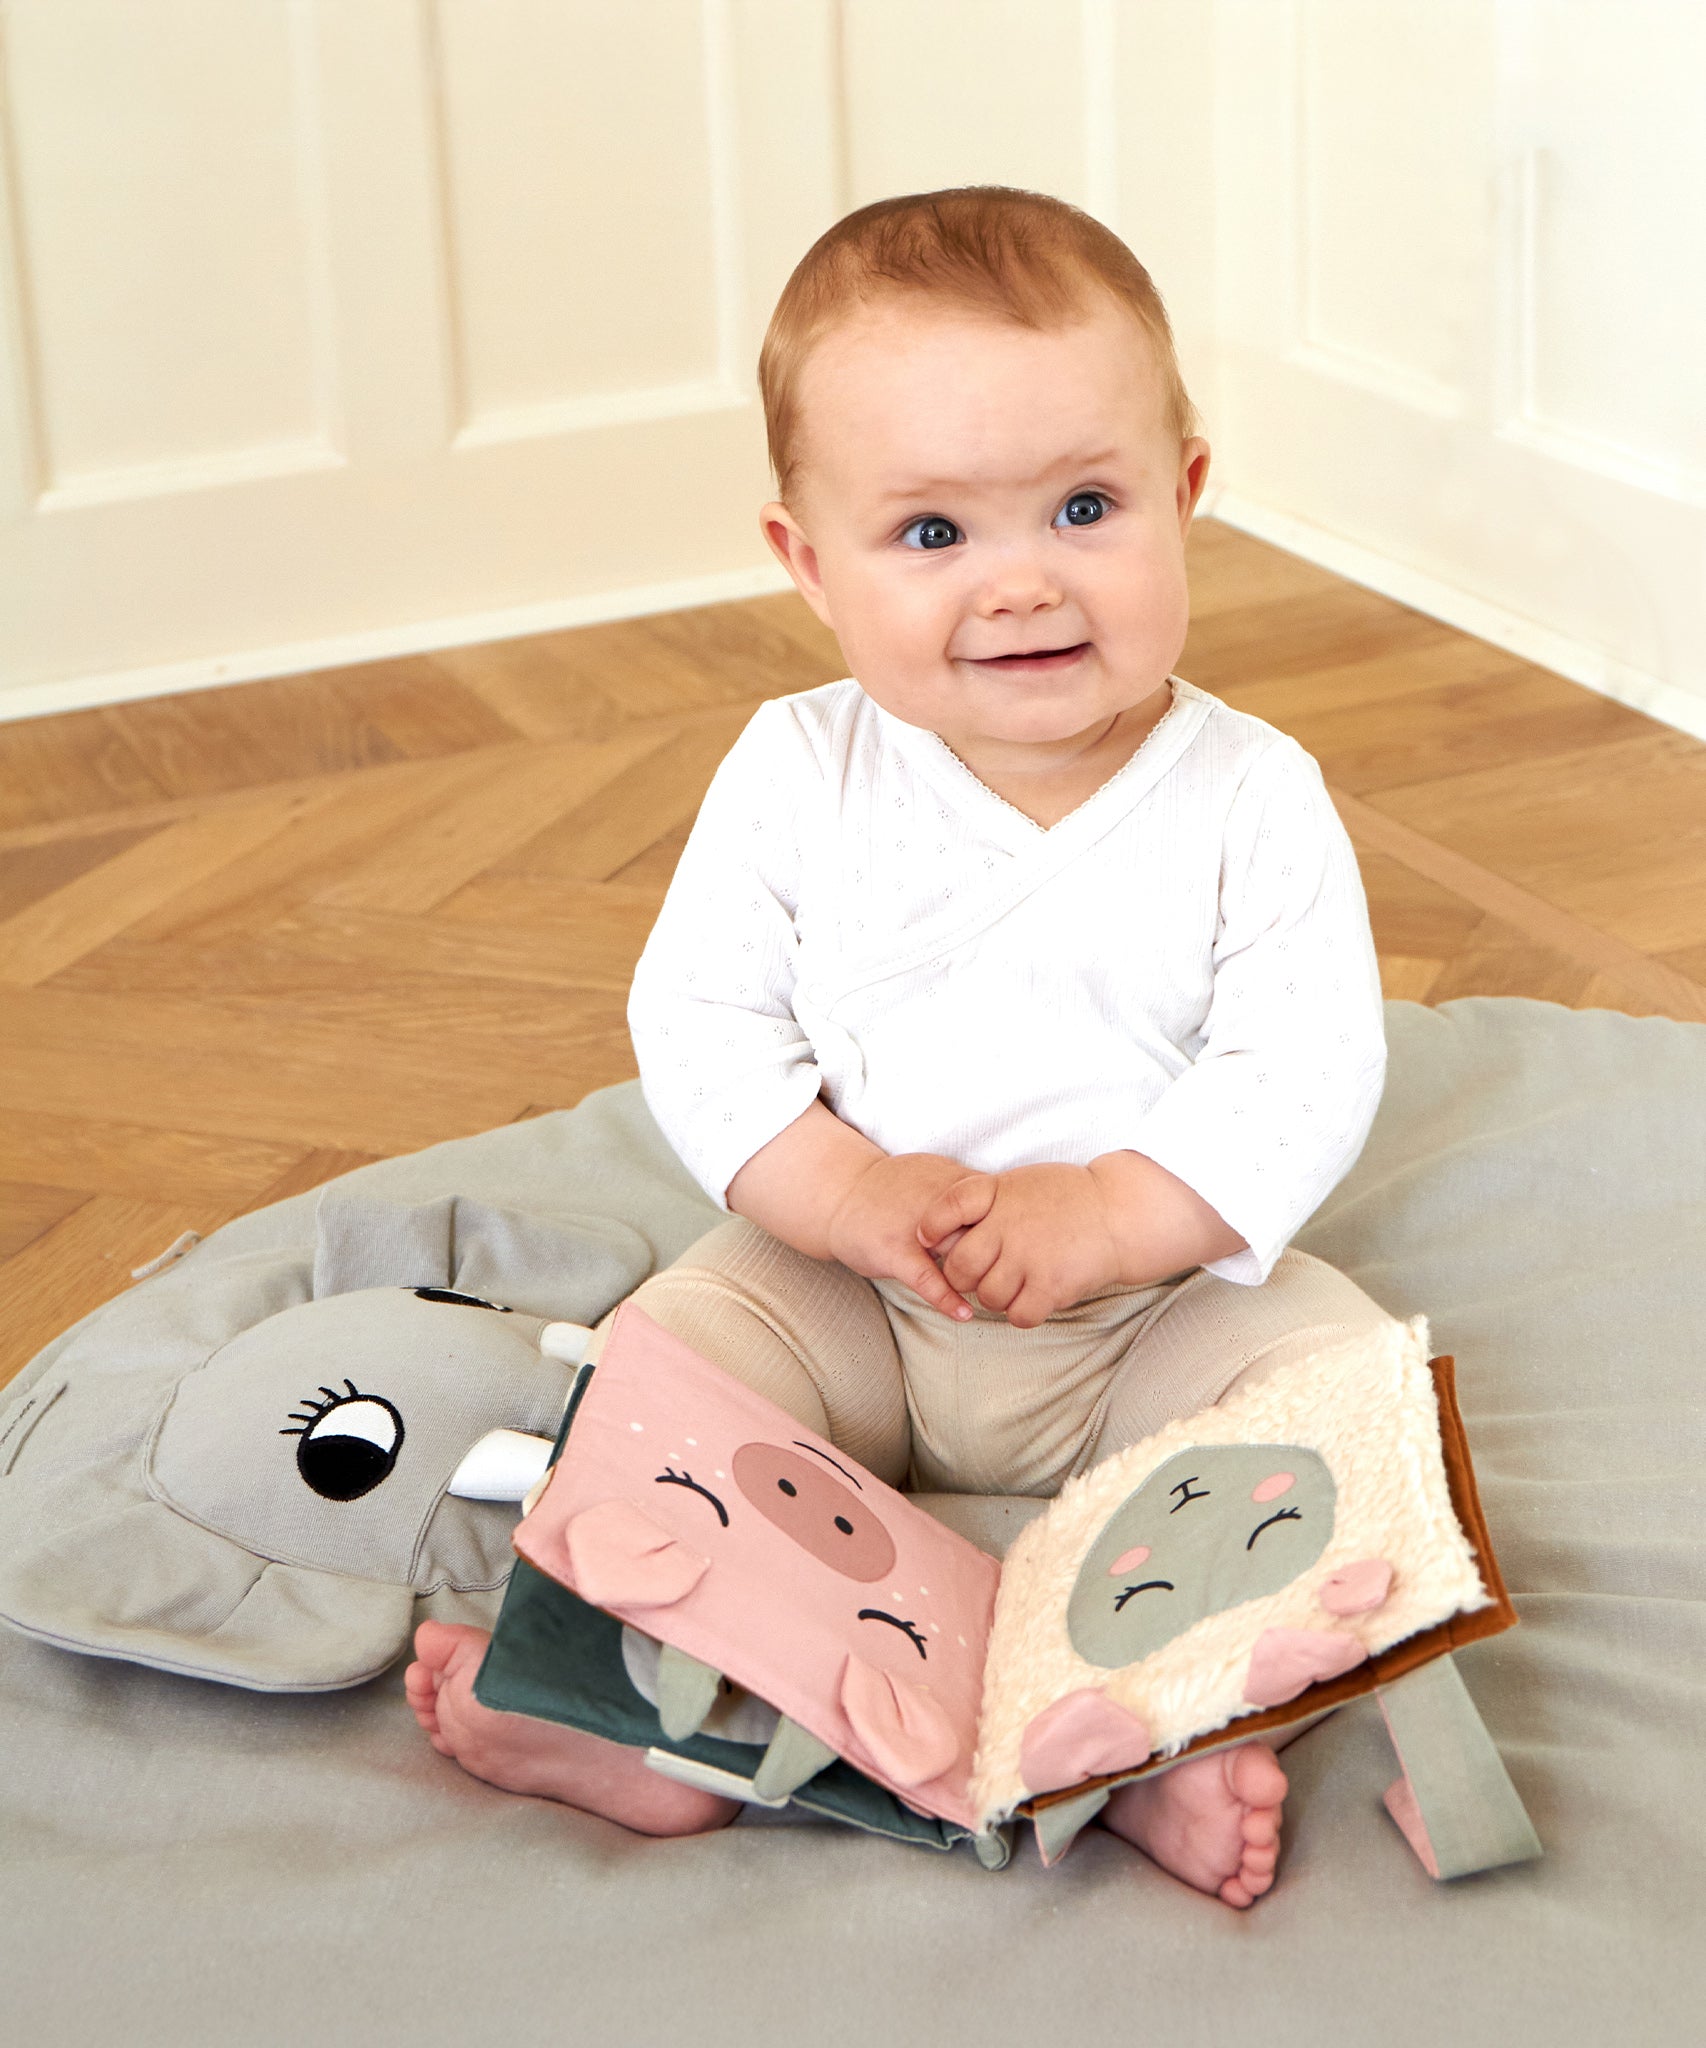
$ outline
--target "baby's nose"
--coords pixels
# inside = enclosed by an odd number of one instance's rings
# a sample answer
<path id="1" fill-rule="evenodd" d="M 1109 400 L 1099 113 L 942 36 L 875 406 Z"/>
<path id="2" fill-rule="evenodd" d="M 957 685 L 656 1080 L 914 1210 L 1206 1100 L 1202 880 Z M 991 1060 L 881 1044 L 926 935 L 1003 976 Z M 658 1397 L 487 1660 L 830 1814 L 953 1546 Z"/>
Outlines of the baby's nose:
<path id="1" fill-rule="evenodd" d="M 981 609 L 990 616 L 1005 612 L 1031 612 L 1055 608 L 1063 600 L 1058 576 L 1041 552 L 1027 547 L 1001 551 L 991 560 L 981 594 Z"/>

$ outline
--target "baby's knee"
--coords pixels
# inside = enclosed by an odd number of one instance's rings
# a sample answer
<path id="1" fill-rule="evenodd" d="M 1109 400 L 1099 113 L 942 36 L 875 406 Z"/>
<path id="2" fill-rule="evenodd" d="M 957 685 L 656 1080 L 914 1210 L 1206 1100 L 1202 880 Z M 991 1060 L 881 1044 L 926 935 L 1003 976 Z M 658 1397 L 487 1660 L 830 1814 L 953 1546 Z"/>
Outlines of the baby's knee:
<path id="1" fill-rule="evenodd" d="M 737 1217 L 698 1240 L 675 1264 L 645 1281 L 630 1300 L 670 1333 L 784 1410 L 797 1421 L 852 1453 L 880 1477 L 894 1484 L 904 1476 L 910 1455 L 910 1427 L 895 1341 L 881 1300 L 870 1283 L 837 1264 L 811 1258 Z"/>

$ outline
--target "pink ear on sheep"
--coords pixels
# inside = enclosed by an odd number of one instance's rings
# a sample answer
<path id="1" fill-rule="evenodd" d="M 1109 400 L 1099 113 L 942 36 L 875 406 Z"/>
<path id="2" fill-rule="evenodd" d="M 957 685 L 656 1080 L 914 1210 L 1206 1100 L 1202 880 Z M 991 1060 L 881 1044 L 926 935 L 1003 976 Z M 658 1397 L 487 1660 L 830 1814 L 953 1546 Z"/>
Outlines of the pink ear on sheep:
<path id="1" fill-rule="evenodd" d="M 1295 1698 L 1313 1683 L 1336 1677 L 1364 1662 L 1369 1654 L 1365 1646 L 1352 1635 L 1337 1632 L 1272 1628 L 1264 1631 L 1254 1646 L 1244 1688 L 1245 1702 L 1258 1707 L 1279 1706 Z"/>
<path id="2" fill-rule="evenodd" d="M 1057 1700 L 1028 1724 L 1021 1743 L 1020 1772 L 1027 1790 L 1033 1794 L 1062 1789 L 1095 1777 L 1133 1768 L 1146 1760 L 1152 1748 L 1149 1728 L 1138 1718 L 1094 1688 L 1084 1688 Z"/>
<path id="3" fill-rule="evenodd" d="M 1389 1595 L 1394 1576 L 1393 1566 L 1384 1559 L 1371 1558 L 1357 1561 L 1334 1572 L 1322 1582 L 1317 1592 L 1318 1601 L 1330 1614 L 1345 1616 L 1374 1611 L 1384 1604 Z"/>

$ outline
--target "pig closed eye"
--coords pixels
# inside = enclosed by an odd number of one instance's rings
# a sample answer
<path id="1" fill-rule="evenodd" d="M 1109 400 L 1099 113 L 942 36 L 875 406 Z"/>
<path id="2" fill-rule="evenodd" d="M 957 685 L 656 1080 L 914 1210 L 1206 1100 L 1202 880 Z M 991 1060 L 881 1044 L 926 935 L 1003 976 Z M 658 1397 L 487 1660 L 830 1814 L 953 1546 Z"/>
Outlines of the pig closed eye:
<path id="1" fill-rule="evenodd" d="M 1151 1581 L 1124 1588 L 1116 1599 L 1114 1610 L 1117 1614 L 1129 1599 L 1146 1590 L 1162 1589 L 1171 1591 L 1175 1589 L 1174 1583 L 1166 1581 Z"/>
<path id="2" fill-rule="evenodd" d="M 866 1609 L 858 1612 L 857 1619 L 862 1620 L 870 1619 L 886 1623 L 902 1631 L 912 1642 L 917 1649 L 921 1658 L 927 1659 L 928 1652 L 924 1637 L 913 1623 L 898 1618 L 882 1610 Z"/>
<path id="3" fill-rule="evenodd" d="M 1298 1521 L 1302 1519 L 1301 1511 L 1294 1507 L 1281 1510 L 1258 1525 L 1249 1538 L 1246 1545 L 1247 1552 L 1251 1550 L 1260 1534 L 1267 1528 L 1279 1522 L 1290 1520 Z"/>
<path id="4" fill-rule="evenodd" d="M 677 1485 L 696 1492 L 709 1501 L 716 1511 L 722 1527 L 729 1527 L 729 1516 L 722 1502 L 713 1492 L 695 1480 L 686 1471 L 678 1472 L 666 1466 L 665 1471 L 655 1477 L 654 1483 Z"/>

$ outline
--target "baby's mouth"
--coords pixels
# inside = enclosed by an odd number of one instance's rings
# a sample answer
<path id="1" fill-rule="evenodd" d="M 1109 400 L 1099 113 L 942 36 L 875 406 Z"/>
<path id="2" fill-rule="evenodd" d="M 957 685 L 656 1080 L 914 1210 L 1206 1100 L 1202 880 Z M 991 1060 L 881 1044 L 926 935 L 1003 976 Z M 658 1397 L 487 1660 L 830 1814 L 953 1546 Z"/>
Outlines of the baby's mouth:
<path id="1" fill-rule="evenodd" d="M 1071 667 L 1090 651 L 1090 642 L 1081 642 L 1062 647 L 1022 651 L 998 656 L 971 659 L 971 665 L 987 670 L 1021 674 L 1045 674 Z"/>

